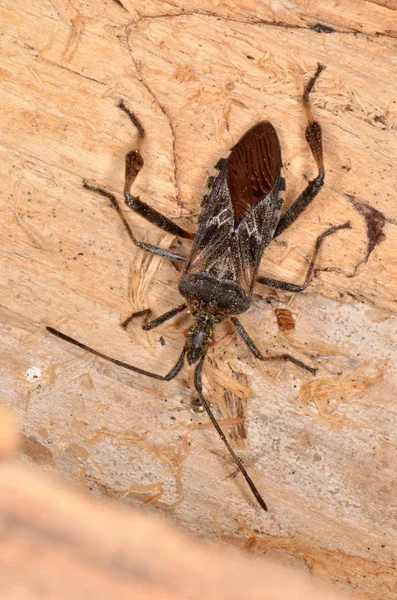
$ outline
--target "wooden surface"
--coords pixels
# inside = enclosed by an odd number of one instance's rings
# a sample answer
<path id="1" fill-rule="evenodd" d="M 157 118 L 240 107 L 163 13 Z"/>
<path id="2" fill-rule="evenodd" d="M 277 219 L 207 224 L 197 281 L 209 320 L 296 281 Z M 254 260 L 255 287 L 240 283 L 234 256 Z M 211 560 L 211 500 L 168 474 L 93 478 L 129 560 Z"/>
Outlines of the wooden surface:
<path id="1" fill-rule="evenodd" d="M 150 504 L 149 510 L 202 537 L 214 537 L 310 569 L 367 600 L 396 598 L 397 432 L 396 411 L 397 250 L 396 167 L 396 2 L 389 0 L 375 2 L 213 1 L 170 2 L 126 0 L 89 3 L 39 0 L 29 7 L 4 0 L 1 6 L 1 242 L 2 403 L 13 406 L 23 432 L 22 457 L 96 494 L 120 500 L 126 505 Z M 290 365 L 257 365 L 226 325 L 220 329 L 206 369 L 206 393 L 219 408 L 218 419 L 228 422 L 231 393 L 246 416 L 233 440 L 271 510 L 262 514 L 229 461 L 221 444 L 202 416 L 190 413 L 192 374 L 187 368 L 168 385 L 131 374 L 44 334 L 47 323 L 121 360 L 166 373 L 179 354 L 188 320 L 183 316 L 147 335 L 134 323 L 126 333 L 118 326 L 132 311 L 150 306 L 156 315 L 180 303 L 177 287 L 179 273 L 173 265 L 134 250 L 109 202 L 82 189 L 83 178 L 121 194 L 125 155 L 136 141 L 136 133 L 116 105 L 120 98 L 139 116 L 148 134 L 142 150 L 146 163 L 133 188 L 140 197 L 190 229 L 194 225 L 206 179 L 213 165 L 250 125 L 263 118 L 271 120 L 280 134 L 287 180 L 287 204 L 291 203 L 316 171 L 304 138 L 305 118 L 300 98 L 303 86 L 320 60 L 327 68 L 313 93 L 313 110 L 323 125 L 327 185 L 305 215 L 273 244 L 262 264 L 261 274 L 296 282 L 302 281 L 315 238 L 330 225 L 351 221 L 353 228 L 328 239 L 320 255 L 320 271 L 307 293 L 295 296 L 258 289 L 253 308 L 241 319 L 262 349 L 273 354 L 283 348 L 320 368 L 316 379 Z M 134 215 L 127 215 L 139 239 L 168 246 L 174 241 Z M 290 308 L 296 329 L 284 334 L 278 331 L 275 308 Z"/>
<path id="2" fill-rule="evenodd" d="M 103 600 L 112 598 L 146 600 L 289 600 L 347 600 L 351 598 L 334 591 L 309 575 L 265 559 L 257 560 L 239 553 L 183 535 L 159 519 L 145 515 L 136 510 L 128 510 L 97 502 L 88 496 L 74 491 L 44 475 L 16 464 L 4 462 L 0 467 L 0 523 L 2 530 L 2 547 L 0 567 L 1 598 L 17 600 L 90 599 Z"/>

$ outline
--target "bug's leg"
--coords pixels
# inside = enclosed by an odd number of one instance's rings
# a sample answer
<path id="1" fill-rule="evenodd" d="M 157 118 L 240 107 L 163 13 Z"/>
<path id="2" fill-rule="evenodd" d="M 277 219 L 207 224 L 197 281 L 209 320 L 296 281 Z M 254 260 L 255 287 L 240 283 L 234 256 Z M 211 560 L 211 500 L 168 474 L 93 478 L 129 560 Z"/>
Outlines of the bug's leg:
<path id="1" fill-rule="evenodd" d="M 317 238 L 314 251 L 310 263 L 304 283 L 301 285 L 297 285 L 282 281 L 264 277 L 257 278 L 257 282 L 274 288 L 292 292 L 300 292 L 305 290 L 312 280 L 315 269 L 315 265 L 320 248 L 325 238 L 342 229 L 351 229 L 351 224 L 348 222 L 342 225 L 332 227 L 327 230 Z"/>
<path id="2" fill-rule="evenodd" d="M 133 319 L 141 316 L 148 315 L 152 312 L 151 309 L 144 309 L 133 313 L 120 325 L 125 329 Z"/>
<path id="3" fill-rule="evenodd" d="M 129 118 L 138 131 L 139 137 L 139 144 L 142 142 L 146 134 L 144 128 L 137 117 L 126 106 L 123 101 L 124 100 L 120 100 L 118 106 Z"/>
<path id="4" fill-rule="evenodd" d="M 294 222 L 308 206 L 319 192 L 324 184 L 324 178 L 325 174 L 323 158 L 322 137 L 321 126 L 313 117 L 311 110 L 309 96 L 315 82 L 325 67 L 319 64 L 316 73 L 310 80 L 305 88 L 303 96 L 303 103 L 306 110 L 308 121 L 305 136 L 317 165 L 318 170 L 318 174 L 314 180 L 310 181 L 306 188 L 282 217 L 275 232 L 274 237 L 278 236 Z"/>
<path id="5" fill-rule="evenodd" d="M 145 323 L 142 327 L 142 329 L 147 331 L 155 328 L 183 311 L 187 308 L 187 304 L 182 304 L 170 310 L 149 322 L 150 323 Z M 140 316 L 146 315 L 151 313 L 151 309 L 146 309 L 141 311 L 134 313 L 129 317 L 122 323 L 122 327 L 126 328 L 133 318 Z"/>
<path id="6" fill-rule="evenodd" d="M 174 223 L 168 218 L 141 200 L 137 197 L 131 195 L 130 189 L 144 163 L 138 147 L 138 149 L 129 152 L 126 157 L 125 182 L 124 192 L 126 204 L 135 212 L 157 227 L 171 234 L 182 238 L 193 239 L 194 234 L 185 230 Z M 137 118 L 125 105 L 121 100 L 118 106 L 130 119 L 138 131 L 139 137 L 139 147 L 145 136 L 145 132 L 143 127 Z"/>
<path id="7" fill-rule="evenodd" d="M 194 239 L 195 235 L 183 229 L 168 218 L 141 200 L 136 196 L 131 195 L 130 188 L 137 175 L 141 167 L 137 170 L 136 162 L 138 158 L 143 163 L 143 159 L 137 151 L 130 151 L 126 156 L 126 172 L 124 194 L 126 205 L 139 215 L 152 224 L 172 235 L 182 238 L 189 239 Z"/>
<path id="8" fill-rule="evenodd" d="M 176 315 L 182 312 L 187 308 L 187 304 L 182 304 L 170 310 L 146 324 L 142 327 L 146 332 L 153 329 L 172 318 Z"/>
<path id="9" fill-rule="evenodd" d="M 99 194 L 109 199 L 119 215 L 125 227 L 130 238 L 134 245 L 146 251 L 155 255 L 158 255 L 171 260 L 179 260 L 186 261 L 186 258 L 169 250 L 143 242 L 137 241 L 129 224 L 125 217 L 115 196 L 107 191 L 97 187 L 91 186 L 84 181 L 83 187 L 88 190 Z"/>
<path id="10" fill-rule="evenodd" d="M 202 372 L 205 356 L 204 354 L 195 370 L 194 377 L 194 383 L 200 399 L 201 404 L 207 413 L 218 434 L 222 440 L 234 462 L 244 477 L 257 501 L 261 508 L 266 511 L 268 510 L 266 504 L 255 485 L 248 474 L 240 458 L 235 453 L 212 412 L 209 402 L 204 397 L 202 389 Z"/>
<path id="11" fill-rule="evenodd" d="M 309 366 L 299 360 L 288 354 L 284 354 L 273 356 L 268 357 L 264 357 L 255 344 L 245 329 L 240 322 L 236 317 L 232 317 L 231 320 L 236 330 L 240 336 L 246 344 L 248 348 L 257 359 L 265 361 L 266 360 L 282 360 L 291 362 L 299 367 L 308 371 L 315 376 L 317 369 Z"/>
<path id="12" fill-rule="evenodd" d="M 186 349 L 184 348 L 177 362 L 171 370 L 164 376 L 144 370 L 113 358 L 82 343 L 51 327 L 46 327 L 47 331 L 63 340 L 68 342 L 103 359 L 104 359 L 116 365 L 124 368 L 155 379 L 168 381 L 174 378 L 179 373 L 183 366 Z"/>

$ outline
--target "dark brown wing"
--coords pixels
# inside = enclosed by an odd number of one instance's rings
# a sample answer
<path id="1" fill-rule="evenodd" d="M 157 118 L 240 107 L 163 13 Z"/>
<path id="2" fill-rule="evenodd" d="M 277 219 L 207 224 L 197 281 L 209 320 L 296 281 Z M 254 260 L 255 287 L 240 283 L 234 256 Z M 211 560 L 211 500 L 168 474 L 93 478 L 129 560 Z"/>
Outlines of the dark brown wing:
<path id="1" fill-rule="evenodd" d="M 210 193 L 205 196 L 199 218 L 197 234 L 188 260 L 184 270 L 185 276 L 206 272 L 210 273 L 221 279 L 234 280 L 247 293 L 251 294 L 261 257 L 266 246 L 270 243 L 281 214 L 282 200 L 279 196 L 281 177 L 281 150 L 275 129 L 269 122 L 263 121 L 251 128 L 219 163 L 221 170 L 213 183 Z"/>
<path id="2" fill-rule="evenodd" d="M 262 121 L 250 129 L 234 146 L 227 162 L 227 182 L 233 206 L 236 225 L 271 191 L 280 175 L 282 163 L 280 146 L 277 134 L 271 123 L 267 121 Z"/>
<path id="3" fill-rule="evenodd" d="M 216 179 L 209 195 L 204 197 L 198 223 L 198 229 L 188 262 L 185 268 L 186 273 L 196 273 L 210 269 L 212 264 L 214 255 L 220 256 L 228 247 L 231 233 L 234 229 L 234 213 L 229 191 L 227 185 L 225 168 L 223 168 Z"/>

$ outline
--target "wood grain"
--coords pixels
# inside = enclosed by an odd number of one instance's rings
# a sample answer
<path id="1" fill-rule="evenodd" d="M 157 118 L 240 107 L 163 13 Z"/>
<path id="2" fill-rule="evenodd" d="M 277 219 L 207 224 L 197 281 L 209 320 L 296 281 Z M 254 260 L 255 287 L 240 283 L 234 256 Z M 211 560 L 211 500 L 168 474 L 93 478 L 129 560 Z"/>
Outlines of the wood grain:
<path id="1" fill-rule="evenodd" d="M 23 433 L 22 455 L 25 462 L 34 462 L 95 494 L 123 500 L 124 504 L 145 504 L 183 528 L 310 568 L 363 599 L 390 600 L 396 597 L 397 424 L 396 417 L 397 236 L 396 181 L 396 6 L 394 2 L 271 0 L 144 2 L 99 0 L 94 3 L 38 0 L 30 7 L 5 0 L 1 4 L 1 103 L 0 185 L 2 218 L 0 286 L 2 402 L 13 407 Z M 183 226 L 193 228 L 208 174 L 221 155 L 256 121 L 270 119 L 280 136 L 286 174 L 288 206 L 316 172 L 304 138 L 305 116 L 301 101 L 302 88 L 319 61 L 327 66 L 313 94 L 313 110 L 324 128 L 326 186 L 305 215 L 273 244 L 262 263 L 261 275 L 301 283 L 316 236 L 332 225 L 351 220 L 352 228 L 329 238 L 323 248 L 316 278 L 306 293 L 293 297 L 258 287 L 255 304 L 242 321 L 261 349 L 271 355 L 283 350 L 320 367 L 316 379 L 284 363 L 255 364 L 227 325 L 220 329 L 206 369 L 206 394 L 219 408 L 218 418 L 231 426 L 224 390 L 244 401 L 247 451 L 239 451 L 270 508 L 269 515 L 261 514 L 224 453 L 223 447 L 203 417 L 190 412 L 192 373 L 186 368 L 174 382 L 163 384 L 125 372 L 45 334 L 45 325 L 51 325 L 121 360 L 166 373 L 179 354 L 189 320 L 183 316 L 147 334 L 134 322 L 126 333 L 119 325 L 132 311 L 150 306 L 156 315 L 180 303 L 177 267 L 133 248 L 109 202 L 81 188 L 83 179 L 121 195 L 125 155 L 137 142 L 137 134 L 117 105 L 120 98 L 138 115 L 148 134 L 142 148 L 145 164 L 134 185 L 134 192 Z M 126 211 L 138 239 L 169 247 L 175 241 Z M 291 308 L 295 321 L 295 330 L 287 335 L 278 330 L 274 309 Z"/>
<path id="2" fill-rule="evenodd" d="M 348 600 L 348 596 L 334 591 L 309 575 L 265 559 L 258 561 L 237 552 L 184 535 L 160 520 L 144 515 L 140 512 L 98 502 L 59 483 L 54 479 L 12 463 L 3 462 L 0 466 L 0 522 L 2 529 L 2 558 L 0 568 L 0 585 L 3 597 L 16 600 L 79 598 L 97 599 L 120 598 L 179 600 L 248 599 L 298 600 L 304 596 L 308 600 Z"/>

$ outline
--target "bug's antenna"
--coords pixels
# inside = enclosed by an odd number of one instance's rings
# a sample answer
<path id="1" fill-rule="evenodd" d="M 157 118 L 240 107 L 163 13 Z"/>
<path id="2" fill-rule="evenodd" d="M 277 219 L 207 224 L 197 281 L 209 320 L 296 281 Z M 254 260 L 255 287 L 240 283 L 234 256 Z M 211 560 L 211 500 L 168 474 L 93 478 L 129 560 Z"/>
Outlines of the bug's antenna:
<path id="1" fill-rule="evenodd" d="M 186 351 L 184 347 L 180 356 L 177 362 L 171 370 L 165 375 L 161 375 L 157 373 L 153 373 L 113 358 L 105 353 L 96 350 L 69 336 L 51 327 L 47 326 L 46 329 L 48 332 L 65 341 L 112 363 L 116 365 L 158 380 L 169 381 L 175 377 L 181 370 L 184 364 Z"/>
<path id="2" fill-rule="evenodd" d="M 218 434 L 222 440 L 236 465 L 244 477 L 250 488 L 258 503 L 264 511 L 268 511 L 267 505 L 247 472 L 240 458 L 235 453 L 224 433 L 213 414 L 209 404 L 205 398 L 202 391 L 202 371 L 205 358 L 204 354 L 195 370 L 194 377 L 194 381 L 196 389 L 199 395 L 200 401 L 208 415 Z"/>

